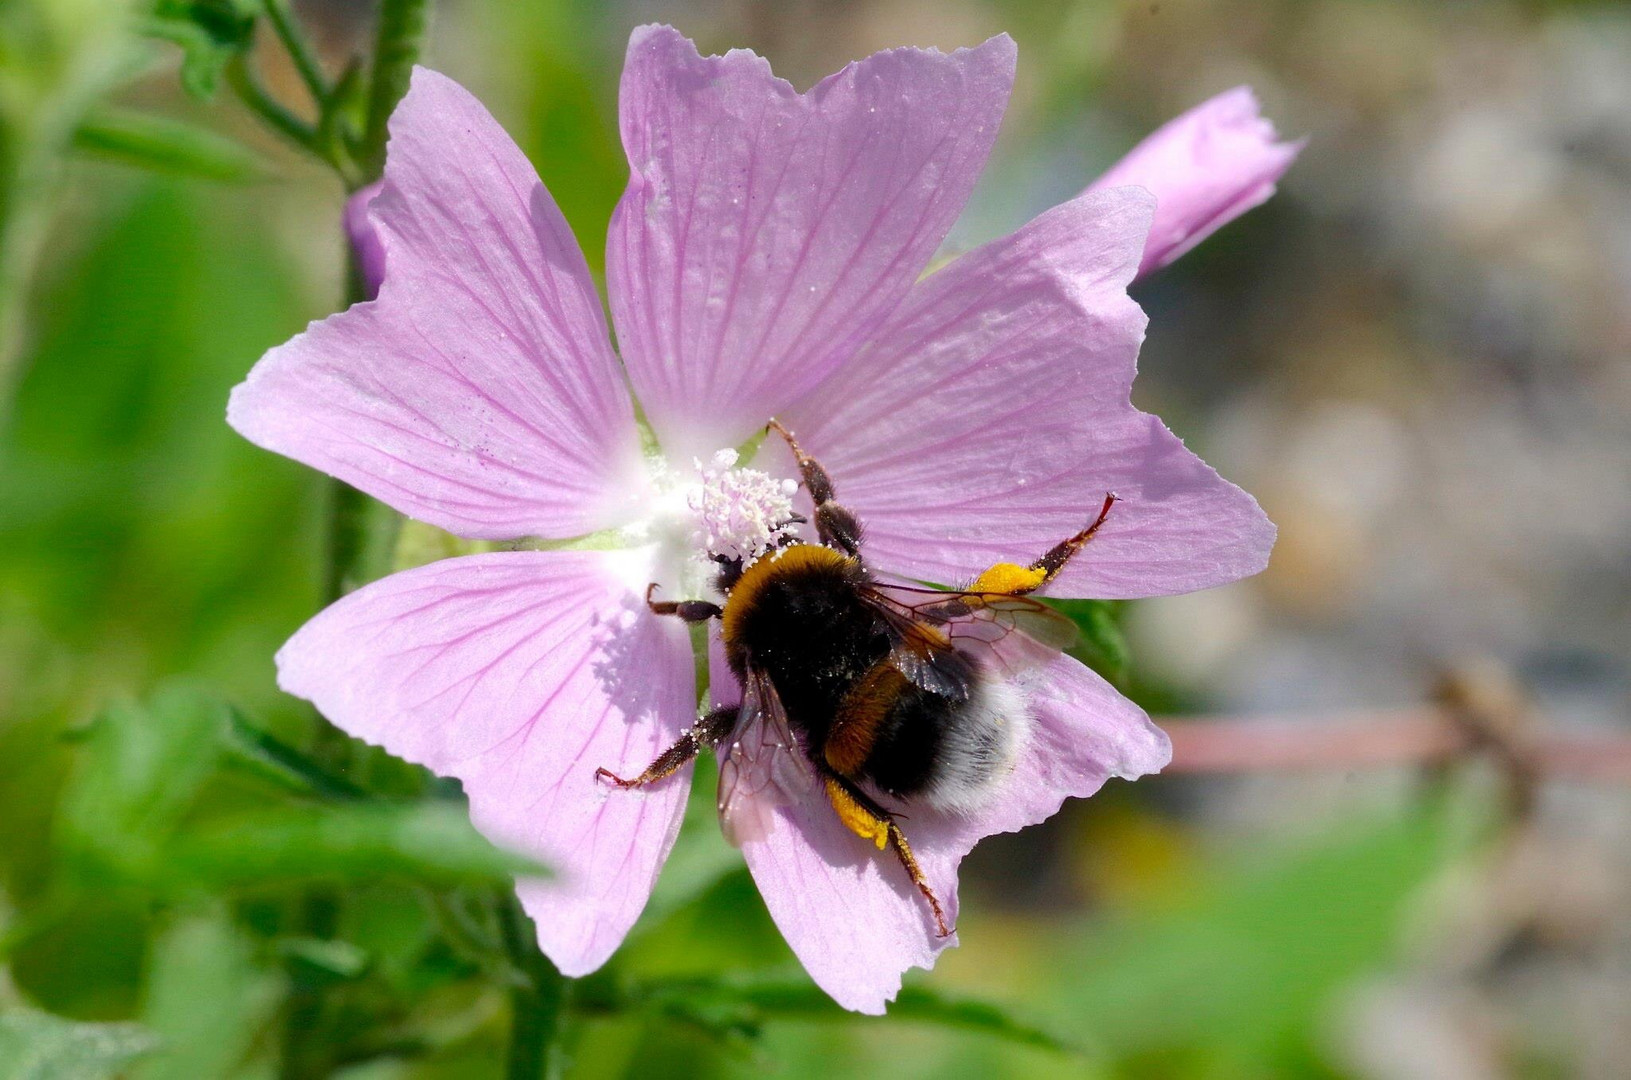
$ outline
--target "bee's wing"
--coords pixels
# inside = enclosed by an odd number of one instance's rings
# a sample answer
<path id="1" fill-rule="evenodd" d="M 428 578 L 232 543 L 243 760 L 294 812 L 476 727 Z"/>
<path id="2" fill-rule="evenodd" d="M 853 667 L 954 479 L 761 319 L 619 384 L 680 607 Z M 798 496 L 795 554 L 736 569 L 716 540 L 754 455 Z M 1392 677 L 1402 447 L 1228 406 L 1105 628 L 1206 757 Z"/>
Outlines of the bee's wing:
<path id="1" fill-rule="evenodd" d="M 815 783 L 814 774 L 791 730 L 782 703 L 767 675 L 749 662 L 737 724 L 720 763 L 718 807 L 723 835 L 734 846 L 765 837 L 774 828 L 774 808 L 801 799 Z"/>
<path id="2" fill-rule="evenodd" d="M 941 590 L 887 583 L 871 583 L 865 593 L 885 619 L 896 642 L 890 660 L 910 681 L 932 692 L 960 700 L 969 692 L 956 664 L 945 661 L 947 652 L 989 656 L 1006 674 L 1015 675 L 1044 664 L 1075 643 L 1080 632 L 1072 621 L 1036 599 L 1008 594 Z"/>

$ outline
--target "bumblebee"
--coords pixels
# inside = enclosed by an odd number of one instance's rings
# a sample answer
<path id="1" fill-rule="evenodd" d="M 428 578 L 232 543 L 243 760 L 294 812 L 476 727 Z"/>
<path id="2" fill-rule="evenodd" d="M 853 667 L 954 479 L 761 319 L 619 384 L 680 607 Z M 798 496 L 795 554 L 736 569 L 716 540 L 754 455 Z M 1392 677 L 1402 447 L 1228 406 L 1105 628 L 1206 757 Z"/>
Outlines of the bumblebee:
<path id="1" fill-rule="evenodd" d="M 790 538 L 750 562 L 715 555 L 723 606 L 704 600 L 659 601 L 646 591 L 651 611 L 696 623 L 719 619 L 725 655 L 743 690 L 741 704 L 709 712 L 637 776 L 625 779 L 602 767 L 596 775 L 624 788 L 641 788 L 672 775 L 705 748 L 729 747 L 721 762 L 719 808 L 725 836 L 738 845 L 769 828 L 768 809 L 819 790 L 845 827 L 880 850 L 891 849 L 931 909 L 940 936 L 950 935 L 941 905 L 920 869 L 896 818 L 915 804 L 953 813 L 975 810 L 991 798 L 1024 742 L 1028 709 L 1013 679 L 1069 646 L 1077 633 L 1072 622 L 1027 595 L 1049 583 L 1104 524 L 1117 497 L 1109 493 L 1094 521 L 1026 566 L 999 562 L 963 590 L 942 590 L 881 581 L 862 559 L 862 527 L 855 514 L 835 501 L 832 480 L 783 425 L 773 419 L 768 426 L 787 442 L 813 504 L 817 544 Z"/>

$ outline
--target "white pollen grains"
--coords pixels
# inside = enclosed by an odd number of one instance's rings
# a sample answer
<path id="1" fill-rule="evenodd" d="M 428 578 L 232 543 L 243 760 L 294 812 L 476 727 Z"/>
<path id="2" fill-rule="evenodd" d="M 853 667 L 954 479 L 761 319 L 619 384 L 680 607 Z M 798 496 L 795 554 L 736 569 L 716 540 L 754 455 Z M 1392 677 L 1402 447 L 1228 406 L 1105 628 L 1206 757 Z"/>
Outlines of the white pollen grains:
<path id="1" fill-rule="evenodd" d="M 751 562 L 781 539 L 792 525 L 792 497 L 798 488 L 794 480 L 777 478 L 754 468 L 735 468 L 739 456 L 734 449 L 718 450 L 707 468 L 697 461 L 702 483 L 687 494 L 687 506 L 698 516 L 698 543 L 709 555 L 718 554 Z"/>
<path id="2" fill-rule="evenodd" d="M 749 467 L 737 467 L 740 456 L 734 449 L 716 451 L 707 462 L 693 459 L 689 467 L 675 466 L 656 454 L 647 458 L 649 493 L 644 516 L 620 529 L 616 546 L 642 550 L 641 570 L 631 566 L 631 587 L 643 592 L 647 581 L 657 586 L 662 599 L 718 598 L 711 582 L 719 569 L 715 555 L 750 563 L 797 532 L 792 499 L 797 490 L 797 482 Z"/>

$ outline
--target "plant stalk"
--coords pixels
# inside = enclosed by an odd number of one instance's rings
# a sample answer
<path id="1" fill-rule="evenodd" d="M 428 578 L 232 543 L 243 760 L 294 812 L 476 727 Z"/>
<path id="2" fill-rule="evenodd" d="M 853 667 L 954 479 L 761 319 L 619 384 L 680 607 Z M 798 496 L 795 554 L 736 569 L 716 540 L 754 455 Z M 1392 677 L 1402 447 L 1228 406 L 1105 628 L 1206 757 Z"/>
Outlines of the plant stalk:
<path id="1" fill-rule="evenodd" d="M 538 947 L 532 921 L 521 908 L 513 889 L 499 889 L 497 905 L 505 948 L 514 969 L 515 981 L 511 991 L 512 1025 L 506 1067 L 506 1080 L 555 1080 L 563 1073 L 564 1059 L 560 1040 L 569 983 Z"/>
<path id="2" fill-rule="evenodd" d="M 428 19 L 428 0 L 381 0 L 368 100 L 367 119 L 359 157 L 369 177 L 377 178 L 382 170 L 387 139 L 387 120 L 407 91 L 413 67 L 419 58 Z"/>

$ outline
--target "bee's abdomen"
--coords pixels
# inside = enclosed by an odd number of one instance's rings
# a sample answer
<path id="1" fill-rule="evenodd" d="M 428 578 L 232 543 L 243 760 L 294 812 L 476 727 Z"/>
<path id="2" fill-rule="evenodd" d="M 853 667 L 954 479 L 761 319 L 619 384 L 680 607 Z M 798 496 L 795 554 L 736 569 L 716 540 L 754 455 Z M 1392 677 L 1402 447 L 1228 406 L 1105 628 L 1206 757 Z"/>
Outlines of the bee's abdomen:
<path id="1" fill-rule="evenodd" d="M 907 802 L 918 801 L 943 809 L 970 809 L 981 803 L 996 781 L 1008 772 L 1028 721 L 1023 701 L 1009 684 L 970 664 L 966 673 L 969 696 L 957 700 L 914 685 L 885 661 L 849 697 L 828 746 L 828 762 L 840 771 L 871 783 L 882 791 Z"/>
<path id="2" fill-rule="evenodd" d="M 943 765 L 944 736 L 954 705 L 943 697 L 906 682 L 879 720 L 868 755 L 858 772 L 886 793 L 906 799 L 919 797 L 932 783 Z"/>

